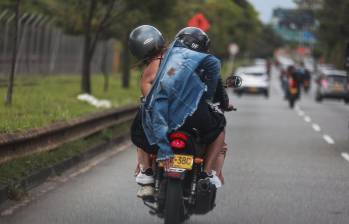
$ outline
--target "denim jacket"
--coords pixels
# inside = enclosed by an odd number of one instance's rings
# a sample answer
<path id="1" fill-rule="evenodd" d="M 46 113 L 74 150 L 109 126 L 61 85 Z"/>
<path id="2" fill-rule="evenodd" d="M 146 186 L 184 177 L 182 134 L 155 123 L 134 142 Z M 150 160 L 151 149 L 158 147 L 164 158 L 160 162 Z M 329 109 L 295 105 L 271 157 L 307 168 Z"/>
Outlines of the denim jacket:
<path id="1" fill-rule="evenodd" d="M 201 80 L 198 73 L 200 72 L 198 68 L 201 62 L 206 58 L 211 55 L 194 51 L 183 47 L 176 40 L 168 50 L 161 64 L 151 90 L 145 100 L 142 110 L 142 123 L 147 139 L 151 145 L 156 144 L 159 146 L 157 160 L 162 160 L 170 158 L 174 156 L 171 148 L 169 144 L 168 135 L 171 131 L 175 130 L 182 126 L 188 116 L 192 115 L 196 110 L 199 102 L 207 88 L 207 87 Z"/>

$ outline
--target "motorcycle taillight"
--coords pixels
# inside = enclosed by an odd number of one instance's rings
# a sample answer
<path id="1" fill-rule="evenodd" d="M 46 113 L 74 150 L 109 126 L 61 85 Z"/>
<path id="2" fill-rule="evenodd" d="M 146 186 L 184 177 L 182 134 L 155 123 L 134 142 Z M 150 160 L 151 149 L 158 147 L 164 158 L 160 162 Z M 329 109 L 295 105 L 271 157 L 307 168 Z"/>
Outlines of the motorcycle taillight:
<path id="1" fill-rule="evenodd" d="M 328 81 L 325 79 L 323 79 L 321 83 L 324 88 L 327 88 L 328 86 Z"/>
<path id="2" fill-rule="evenodd" d="M 170 135 L 170 146 L 175 149 L 184 149 L 186 147 L 186 143 L 188 139 L 188 136 L 185 134 L 181 132 L 175 132 L 171 134 Z"/>
<path id="3" fill-rule="evenodd" d="M 171 140 L 170 145 L 172 148 L 179 149 L 184 149 L 186 145 L 186 142 L 180 139 L 173 139 L 175 140 Z"/>
<path id="4" fill-rule="evenodd" d="M 171 140 L 176 139 L 181 139 L 185 141 L 189 140 L 188 139 L 188 136 L 185 134 L 181 132 L 174 132 L 170 134 L 170 138 Z"/>

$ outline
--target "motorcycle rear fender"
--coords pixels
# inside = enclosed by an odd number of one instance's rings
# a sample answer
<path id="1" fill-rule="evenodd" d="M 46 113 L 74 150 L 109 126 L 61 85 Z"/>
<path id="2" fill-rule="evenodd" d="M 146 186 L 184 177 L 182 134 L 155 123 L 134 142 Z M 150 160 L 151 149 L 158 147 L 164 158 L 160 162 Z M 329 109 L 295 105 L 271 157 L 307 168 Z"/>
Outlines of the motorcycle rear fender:
<path id="1" fill-rule="evenodd" d="M 172 168 L 168 169 L 168 170 L 164 172 L 164 176 L 169 178 L 176 179 L 184 180 L 185 177 L 187 172 L 185 169 L 173 168 Z"/>

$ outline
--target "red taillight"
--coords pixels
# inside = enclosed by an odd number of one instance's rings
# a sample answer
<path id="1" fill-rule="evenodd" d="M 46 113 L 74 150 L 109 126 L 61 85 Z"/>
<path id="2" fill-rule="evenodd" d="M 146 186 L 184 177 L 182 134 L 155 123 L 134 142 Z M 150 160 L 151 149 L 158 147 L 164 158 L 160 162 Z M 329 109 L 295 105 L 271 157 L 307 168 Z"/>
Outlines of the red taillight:
<path id="1" fill-rule="evenodd" d="M 171 134 L 170 135 L 170 146 L 175 149 L 184 149 L 186 145 L 186 141 L 188 140 L 188 136 L 183 133 L 179 132 L 175 132 Z"/>
<path id="2" fill-rule="evenodd" d="M 181 139 L 185 141 L 189 140 L 188 139 L 188 136 L 183 133 L 179 132 L 175 132 L 171 134 L 170 133 L 170 138 L 171 140 L 176 139 Z"/>
<path id="3" fill-rule="evenodd" d="M 180 139 L 173 139 L 175 140 L 171 140 L 170 144 L 172 148 L 179 149 L 184 149 L 186 145 L 186 142 Z"/>
<path id="4" fill-rule="evenodd" d="M 323 79 L 322 82 L 321 82 L 323 87 L 326 88 L 328 87 L 328 81 L 325 79 Z"/>

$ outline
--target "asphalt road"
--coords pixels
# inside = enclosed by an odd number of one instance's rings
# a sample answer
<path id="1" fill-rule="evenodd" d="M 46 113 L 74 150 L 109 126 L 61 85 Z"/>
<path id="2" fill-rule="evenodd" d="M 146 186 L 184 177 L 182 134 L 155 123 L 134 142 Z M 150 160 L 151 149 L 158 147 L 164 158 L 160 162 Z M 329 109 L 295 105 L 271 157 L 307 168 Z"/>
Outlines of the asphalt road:
<path id="1" fill-rule="evenodd" d="M 212 213 L 204 216 L 193 216 L 188 223 L 231 223 L 242 224 L 246 223 L 285 224 L 329 224 L 349 223 L 349 105 L 335 101 L 326 101 L 321 104 L 315 103 L 313 92 L 303 96 L 296 109 L 291 110 L 283 99 L 277 80 L 273 79 L 270 98 L 266 99 L 262 96 L 244 96 L 240 98 L 230 95 L 238 111 L 227 114 L 227 141 L 229 148 L 224 171 L 226 183 L 218 192 L 217 207 Z M 136 196 L 137 186 L 132 175 L 135 164 L 135 152 L 133 146 L 124 146 L 125 150 L 115 155 L 106 155 L 89 167 L 73 171 L 33 191 L 31 199 L 3 208 L 0 219 L 0 224 L 63 223 L 70 224 L 109 223 L 129 223 L 136 224 L 161 223 L 161 220 L 148 214 L 148 210 Z"/>

